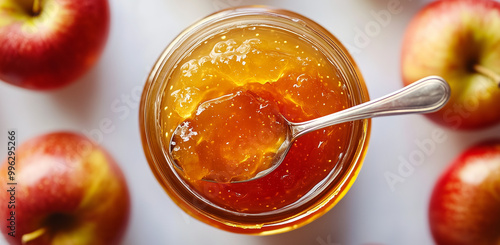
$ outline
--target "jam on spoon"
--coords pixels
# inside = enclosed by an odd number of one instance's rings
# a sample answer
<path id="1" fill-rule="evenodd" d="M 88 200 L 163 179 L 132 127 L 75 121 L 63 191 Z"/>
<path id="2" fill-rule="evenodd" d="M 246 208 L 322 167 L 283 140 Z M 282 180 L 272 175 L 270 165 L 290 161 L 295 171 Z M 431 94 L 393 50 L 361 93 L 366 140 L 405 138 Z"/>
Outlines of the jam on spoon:
<path id="1" fill-rule="evenodd" d="M 232 93 L 201 103 L 196 110 L 195 115 L 181 123 L 174 132 L 171 142 L 171 154 L 178 167 L 182 169 L 186 176 L 190 179 L 200 180 L 200 179 L 218 182 L 231 182 L 247 180 L 252 178 L 259 173 L 271 167 L 276 153 L 284 141 L 287 134 L 288 126 L 286 120 L 280 114 L 276 103 L 258 96 L 250 91 L 244 90 L 238 90 Z"/>

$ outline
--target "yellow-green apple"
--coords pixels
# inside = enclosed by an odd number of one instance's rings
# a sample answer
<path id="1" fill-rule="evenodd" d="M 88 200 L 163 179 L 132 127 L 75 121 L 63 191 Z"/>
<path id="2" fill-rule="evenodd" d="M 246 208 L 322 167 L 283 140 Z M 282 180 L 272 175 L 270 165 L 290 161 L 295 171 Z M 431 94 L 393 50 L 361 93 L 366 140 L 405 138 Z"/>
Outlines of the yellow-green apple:
<path id="1" fill-rule="evenodd" d="M 443 77 L 451 86 L 451 97 L 447 105 L 438 112 L 427 114 L 431 119 L 440 124 L 457 129 L 478 129 L 500 123 L 500 30 L 500 2 L 485 0 L 450 0 L 432 2 L 420 11 L 411 22 L 404 37 L 401 64 L 403 80 L 406 86 L 424 76 L 437 75 Z"/>
<path id="2" fill-rule="evenodd" d="M 83 245 L 110 245 L 119 243 L 126 229 L 129 217 L 130 201 L 128 188 L 123 174 L 119 167 L 106 151 L 82 135 L 69 132 L 56 132 L 37 137 L 29 140 L 16 149 L 14 156 L 15 160 L 11 158 L 4 162 L 0 169 L 0 184 L 4 191 L 0 192 L 0 229 L 10 244 L 64 245 L 68 244 Z"/>
<path id="3" fill-rule="evenodd" d="M 108 37 L 110 18 L 108 0 L 0 0 L 0 79 L 11 84 L 30 89 L 39 90 L 47 90 L 61 87 L 77 79 L 93 65 L 100 55 Z"/>
<path id="4" fill-rule="evenodd" d="M 461 154 L 442 175 L 435 186 L 431 198 L 429 212 L 430 225 L 433 236 L 438 245 L 500 245 L 500 140 L 486 142 L 473 146 Z"/>

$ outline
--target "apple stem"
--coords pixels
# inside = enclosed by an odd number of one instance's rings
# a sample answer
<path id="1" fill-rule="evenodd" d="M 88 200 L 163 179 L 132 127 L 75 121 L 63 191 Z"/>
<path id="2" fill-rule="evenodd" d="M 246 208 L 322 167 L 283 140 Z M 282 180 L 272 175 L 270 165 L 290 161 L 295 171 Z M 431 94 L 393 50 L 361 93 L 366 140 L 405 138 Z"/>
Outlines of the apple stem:
<path id="1" fill-rule="evenodd" d="M 500 89 L 500 75 L 496 73 L 490 69 L 480 65 L 475 64 L 477 65 L 474 65 L 474 70 L 479 73 L 493 80 L 498 86 Z"/>
<path id="2" fill-rule="evenodd" d="M 47 229 L 44 227 L 41 228 L 30 233 L 24 234 L 21 239 L 23 245 L 38 238 L 44 234 L 46 233 Z"/>
<path id="3" fill-rule="evenodd" d="M 40 13 L 40 0 L 34 0 L 33 3 L 32 9 L 32 13 L 35 17 L 36 16 Z"/>

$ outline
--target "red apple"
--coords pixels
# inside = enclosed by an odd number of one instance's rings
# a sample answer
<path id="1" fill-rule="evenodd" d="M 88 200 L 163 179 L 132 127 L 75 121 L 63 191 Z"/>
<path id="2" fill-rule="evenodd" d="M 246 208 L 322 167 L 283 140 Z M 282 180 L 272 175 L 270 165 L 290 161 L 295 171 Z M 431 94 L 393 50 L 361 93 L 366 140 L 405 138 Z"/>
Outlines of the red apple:
<path id="1" fill-rule="evenodd" d="M 44 90 L 62 87 L 78 78 L 94 64 L 100 55 L 108 36 L 110 18 L 108 0 L 103 0 L 0 0 L 0 79 L 11 84 L 29 89 Z"/>
<path id="2" fill-rule="evenodd" d="M 467 150 L 455 160 L 439 179 L 434 188 L 430 203 L 429 215 L 431 231 L 437 244 L 442 245 L 464 245 L 468 244 L 475 245 L 500 245 L 500 139 L 479 144 Z"/>
<path id="3" fill-rule="evenodd" d="M 37 245 L 75 244 L 110 245 L 119 243 L 125 231 L 129 219 L 130 200 L 127 185 L 123 174 L 118 166 L 106 151 L 83 136 L 68 132 L 57 132 L 34 138 L 26 142 L 15 150 L 15 169 L 10 169 L 16 175 L 8 174 L 9 163 L 14 159 L 9 159 L 0 167 L 0 184 L 4 191 L 0 191 L 0 229 L 10 244 Z M 12 232 L 11 222 L 14 218 L 15 238 L 7 234 Z M 15 179 L 8 179 L 11 175 Z"/>
<path id="4" fill-rule="evenodd" d="M 452 93 L 450 100 L 444 108 L 435 113 L 427 114 L 431 119 L 440 124 L 457 129 L 474 129 L 483 128 L 500 122 L 500 87 L 500 3 L 488 0 L 449 0 L 432 2 L 420 11 L 414 18 L 408 28 L 404 38 L 401 64 L 403 81 L 406 86 L 422 77 L 430 75 L 437 75 L 443 77 L 450 85 Z"/>

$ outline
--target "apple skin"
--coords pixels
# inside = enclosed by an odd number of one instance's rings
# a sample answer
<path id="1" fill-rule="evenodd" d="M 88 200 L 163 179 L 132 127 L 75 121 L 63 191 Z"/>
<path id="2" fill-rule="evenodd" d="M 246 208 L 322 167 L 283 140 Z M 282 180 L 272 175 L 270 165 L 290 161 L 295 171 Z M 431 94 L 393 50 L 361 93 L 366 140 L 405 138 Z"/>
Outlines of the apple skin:
<path id="1" fill-rule="evenodd" d="M 38 15 L 32 16 L 29 10 L 34 0 L 0 0 L 0 80 L 24 88 L 36 90 L 46 90 L 59 88 L 74 81 L 86 72 L 98 60 L 107 40 L 110 22 L 109 4 L 107 0 L 41 0 L 41 9 Z"/>
<path id="2" fill-rule="evenodd" d="M 429 209 L 429 218 L 431 231 L 435 241 L 439 245 L 464 245 L 468 244 L 481 245 L 495 245 L 500 244 L 500 140 L 481 143 L 470 148 L 461 154 L 442 175 L 436 184 L 432 194 Z"/>
<path id="3" fill-rule="evenodd" d="M 118 166 L 110 156 L 101 148 L 82 135 L 69 132 L 56 132 L 34 138 L 26 142 L 17 148 L 16 155 L 15 174 L 16 180 L 15 209 L 7 209 L 10 195 L 7 191 L 0 192 L 0 227 L 5 238 L 12 244 L 23 244 L 21 240 L 24 234 L 33 233 L 42 228 L 46 228 L 46 232 L 24 245 L 37 244 L 37 245 L 76 244 L 108 245 L 119 244 L 127 227 L 130 209 L 130 200 L 128 188 L 123 174 Z M 16 238 L 7 235 L 10 231 L 5 224 L 11 211 L 15 211 L 16 217 Z M 7 162 L 4 162 L 0 170 L 0 184 L 5 191 L 9 188 L 8 184 Z"/>
<path id="4" fill-rule="evenodd" d="M 426 114 L 429 118 L 441 125 L 455 129 L 466 130 L 479 129 L 494 125 L 500 122 L 500 90 L 499 86 L 500 80 L 500 22 L 500 3 L 488 0 L 450 0 L 446 1 L 435 1 L 426 6 L 414 17 L 406 31 L 404 38 L 402 51 L 401 66 L 403 82 L 407 85 L 425 76 L 436 75 L 443 77 L 449 84 L 451 88 L 451 98 L 445 107 L 434 113 Z M 489 76 L 485 74 L 484 70 L 490 72 Z"/>

